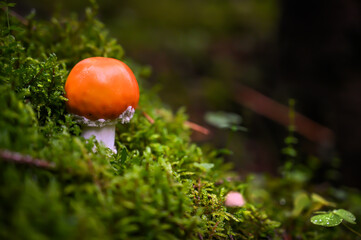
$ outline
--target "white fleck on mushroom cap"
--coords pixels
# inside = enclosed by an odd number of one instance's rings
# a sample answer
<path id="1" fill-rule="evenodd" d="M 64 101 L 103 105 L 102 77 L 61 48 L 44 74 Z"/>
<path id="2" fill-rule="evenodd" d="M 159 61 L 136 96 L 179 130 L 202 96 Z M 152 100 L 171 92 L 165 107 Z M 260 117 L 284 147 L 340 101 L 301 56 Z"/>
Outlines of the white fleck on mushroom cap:
<path id="1" fill-rule="evenodd" d="M 118 122 L 120 122 L 123 124 L 127 123 L 133 118 L 135 110 L 132 106 L 128 106 L 128 107 L 124 112 L 120 114 L 118 118 L 114 119 L 103 119 L 91 120 L 83 116 L 75 115 L 74 113 L 74 115 L 76 119 L 81 125 L 85 125 L 91 127 L 101 127 L 109 125 L 112 125 Z"/>

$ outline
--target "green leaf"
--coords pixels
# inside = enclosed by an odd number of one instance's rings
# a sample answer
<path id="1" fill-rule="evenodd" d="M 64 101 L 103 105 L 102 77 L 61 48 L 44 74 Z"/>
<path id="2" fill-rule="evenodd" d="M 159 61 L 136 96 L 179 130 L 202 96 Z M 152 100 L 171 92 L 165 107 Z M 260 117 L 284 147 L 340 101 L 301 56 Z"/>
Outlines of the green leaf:
<path id="1" fill-rule="evenodd" d="M 212 125 L 219 128 L 226 128 L 230 129 L 234 131 L 240 130 L 244 130 L 245 128 L 238 125 L 242 123 L 242 118 L 240 115 L 233 113 L 218 111 L 220 112 L 210 112 L 206 113 L 205 117 L 205 121 L 211 125 Z"/>
<path id="2" fill-rule="evenodd" d="M 128 155 L 127 152 L 126 148 L 123 148 L 121 152 L 121 156 L 120 160 L 121 158 L 120 164 L 123 164 L 127 158 Z"/>
<path id="3" fill-rule="evenodd" d="M 328 212 L 324 211 L 315 211 L 314 214 L 326 214 Z"/>
<path id="4" fill-rule="evenodd" d="M 356 217 L 350 212 L 346 210 L 342 209 L 336 209 L 338 210 L 333 210 L 333 213 L 337 215 L 343 219 L 344 220 L 352 224 L 356 224 Z"/>
<path id="5" fill-rule="evenodd" d="M 231 126 L 230 129 L 235 132 L 238 131 L 242 131 L 246 132 L 247 130 L 247 128 L 246 127 L 234 125 L 235 126 Z"/>
<path id="6" fill-rule="evenodd" d="M 290 147 L 287 147 L 282 149 L 282 153 L 286 155 L 291 157 L 295 157 L 297 156 L 297 152 L 294 148 Z"/>
<path id="7" fill-rule="evenodd" d="M 292 136 L 289 136 L 285 138 L 284 142 L 287 144 L 294 144 L 298 143 L 298 139 Z"/>
<path id="8" fill-rule="evenodd" d="M 9 3 L 2 1 L 0 1 L 0 8 L 7 7 L 13 7 L 17 4 L 15 3 Z"/>
<path id="9" fill-rule="evenodd" d="M 340 216 L 333 214 L 335 213 L 329 212 L 331 213 L 322 214 L 314 216 L 311 218 L 311 222 L 316 225 L 318 225 L 326 227 L 333 227 L 338 225 L 342 222 L 342 218 Z"/>
<path id="10" fill-rule="evenodd" d="M 311 202 L 308 196 L 305 192 L 301 192 L 297 194 L 296 194 L 294 198 L 294 208 L 292 212 L 292 215 L 295 216 L 299 216 L 304 209 L 308 206 L 309 206 Z"/>
<path id="11" fill-rule="evenodd" d="M 197 167 L 206 172 L 213 168 L 214 166 L 214 164 L 212 163 L 194 163 L 194 166 Z"/>
<path id="12" fill-rule="evenodd" d="M 336 206 L 336 204 L 332 202 L 330 202 L 325 199 L 321 196 L 315 193 L 312 193 L 311 197 L 313 202 L 321 203 L 322 205 L 334 207 Z"/>

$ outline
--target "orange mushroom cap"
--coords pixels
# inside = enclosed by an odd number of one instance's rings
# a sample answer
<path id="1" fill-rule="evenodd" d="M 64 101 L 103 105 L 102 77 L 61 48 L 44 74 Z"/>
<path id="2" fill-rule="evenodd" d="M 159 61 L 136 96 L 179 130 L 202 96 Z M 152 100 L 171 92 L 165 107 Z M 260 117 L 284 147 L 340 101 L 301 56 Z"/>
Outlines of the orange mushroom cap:
<path id="1" fill-rule="evenodd" d="M 124 63 L 116 59 L 103 57 L 92 57 L 83 60 L 76 64 L 69 74 L 65 84 L 65 90 L 68 100 L 66 104 L 69 112 L 86 118 L 93 121 L 101 119 L 108 120 L 113 120 L 121 116 L 130 106 L 133 111 L 138 106 L 139 96 L 139 86 L 133 73 L 129 67 Z"/>

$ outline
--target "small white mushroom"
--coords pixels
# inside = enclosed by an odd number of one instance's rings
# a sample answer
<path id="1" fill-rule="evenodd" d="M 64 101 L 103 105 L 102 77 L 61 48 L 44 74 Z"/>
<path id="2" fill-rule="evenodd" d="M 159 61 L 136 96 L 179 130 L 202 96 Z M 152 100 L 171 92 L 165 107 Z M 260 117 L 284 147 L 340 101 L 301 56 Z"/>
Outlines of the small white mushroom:
<path id="1" fill-rule="evenodd" d="M 233 191 L 232 191 L 228 193 L 225 198 L 225 206 L 230 207 L 242 207 L 245 203 L 245 201 L 241 193 Z"/>

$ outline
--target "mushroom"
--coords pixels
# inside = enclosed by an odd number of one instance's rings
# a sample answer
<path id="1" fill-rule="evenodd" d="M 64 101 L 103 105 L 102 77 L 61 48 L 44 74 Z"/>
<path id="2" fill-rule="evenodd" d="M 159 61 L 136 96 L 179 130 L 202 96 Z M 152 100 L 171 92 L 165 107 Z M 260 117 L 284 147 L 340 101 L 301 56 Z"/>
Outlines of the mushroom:
<path id="1" fill-rule="evenodd" d="M 101 142 L 116 153 L 116 149 L 114 145 L 115 133 L 115 125 L 119 120 L 122 124 L 128 123 L 133 116 L 139 100 L 139 89 L 137 81 L 132 71 L 126 64 L 119 60 L 111 58 L 101 57 L 92 57 L 83 60 L 76 64 L 69 74 L 65 84 L 65 88 L 66 96 L 68 100 L 66 104 L 68 111 L 76 116 L 76 118 L 83 127 L 82 136 L 87 139 L 94 135 L 98 142 Z"/>
<path id="2" fill-rule="evenodd" d="M 230 207 L 242 207 L 245 203 L 245 201 L 241 193 L 233 191 L 232 191 L 228 193 L 225 198 L 225 206 Z"/>

